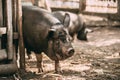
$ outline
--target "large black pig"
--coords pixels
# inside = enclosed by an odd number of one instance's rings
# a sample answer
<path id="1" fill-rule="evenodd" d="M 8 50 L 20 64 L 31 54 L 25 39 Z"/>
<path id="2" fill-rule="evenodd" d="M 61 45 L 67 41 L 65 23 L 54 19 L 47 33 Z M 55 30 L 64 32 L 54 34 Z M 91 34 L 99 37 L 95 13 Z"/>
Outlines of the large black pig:
<path id="1" fill-rule="evenodd" d="M 29 55 L 30 51 L 34 51 L 36 55 L 37 60 L 37 64 L 38 70 L 39 72 L 43 72 L 42 63 L 42 56 L 41 52 L 43 52 L 51 59 L 55 61 L 55 70 L 56 72 L 60 72 L 61 71 L 59 63 L 59 60 L 63 60 L 70 57 L 74 54 L 74 50 L 71 44 L 69 32 L 68 32 L 67 28 L 69 24 L 70 19 L 69 14 L 65 14 L 64 21 L 62 25 L 61 22 L 51 14 L 45 10 L 34 6 L 24 6 L 22 7 L 23 15 L 23 36 L 25 48 L 26 48 Z"/>
<path id="2" fill-rule="evenodd" d="M 71 12 L 65 11 L 55 11 L 51 13 L 63 23 L 64 17 L 64 16 L 66 13 L 70 15 L 70 24 L 68 28 L 69 32 L 69 33 L 74 40 L 74 35 L 77 34 L 77 38 L 78 40 L 82 40 L 87 41 L 87 33 L 93 31 L 91 30 L 86 28 L 86 25 L 84 21 L 81 16 Z"/>

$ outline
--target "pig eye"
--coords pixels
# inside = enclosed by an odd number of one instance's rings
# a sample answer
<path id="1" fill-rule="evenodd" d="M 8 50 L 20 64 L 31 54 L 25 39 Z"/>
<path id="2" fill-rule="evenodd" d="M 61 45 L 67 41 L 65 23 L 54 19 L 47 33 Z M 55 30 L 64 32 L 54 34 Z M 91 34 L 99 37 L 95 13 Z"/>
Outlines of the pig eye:
<path id="1" fill-rule="evenodd" d="M 59 32 L 59 36 L 63 36 L 67 34 L 63 31 L 64 32 Z"/>
<path id="2" fill-rule="evenodd" d="M 63 34 L 61 33 L 63 32 L 59 32 L 59 35 Z"/>
<path id="3" fill-rule="evenodd" d="M 63 42 L 65 43 L 66 41 L 66 34 L 63 32 L 59 32 L 59 39 Z"/>

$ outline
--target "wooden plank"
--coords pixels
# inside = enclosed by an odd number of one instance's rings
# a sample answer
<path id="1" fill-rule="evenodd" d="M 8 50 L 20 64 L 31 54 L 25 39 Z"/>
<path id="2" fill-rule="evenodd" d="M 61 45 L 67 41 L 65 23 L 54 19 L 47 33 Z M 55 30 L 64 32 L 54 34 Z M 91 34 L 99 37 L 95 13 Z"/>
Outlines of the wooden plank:
<path id="1" fill-rule="evenodd" d="M 96 0 L 87 0 L 86 3 L 86 10 L 85 11 L 90 12 L 103 13 L 107 13 L 107 14 L 111 13 L 109 14 L 113 13 L 113 14 L 117 13 L 117 8 L 118 10 L 117 6 L 117 2 L 111 1 L 113 0 L 107 0 L 109 1 L 105 0 L 104 1 Z M 118 1 L 119 1 L 120 0 L 118 0 Z"/>
<path id="2" fill-rule="evenodd" d="M 77 9 L 75 8 L 79 9 L 79 1 L 70 1 L 66 0 L 68 1 L 56 0 L 49 0 L 48 2 L 51 8 L 62 8 L 73 9 Z M 39 1 L 39 5 L 44 5 L 44 2 L 43 4 L 40 2 Z"/>
<path id="3" fill-rule="evenodd" d="M 0 50 L 0 61 L 2 61 L 6 59 L 7 59 L 7 53 L 5 49 L 1 49 L 3 50 Z"/>
<path id="4" fill-rule="evenodd" d="M 12 0 L 12 20 L 13 28 L 13 32 L 17 32 L 18 30 L 17 29 L 16 16 L 16 0 Z"/>
<path id="5" fill-rule="evenodd" d="M 19 60 L 20 64 L 20 68 L 22 69 L 25 69 L 25 50 L 23 41 L 22 28 L 22 11 L 21 0 L 17 0 L 17 25 L 18 23 L 17 27 L 18 26 L 19 40 L 19 49 L 20 61 Z"/>
<path id="6" fill-rule="evenodd" d="M 6 0 L 6 6 L 7 20 L 7 46 L 8 56 L 8 60 L 12 60 L 13 58 L 13 33 L 12 20 L 12 1 L 10 0 Z"/>
<path id="7" fill-rule="evenodd" d="M 16 73 L 18 69 L 16 64 L 1 64 L 0 67 L 0 76 L 2 76 L 3 74 L 3 76 L 12 74 Z"/>
<path id="8" fill-rule="evenodd" d="M 120 0 L 118 0 L 117 3 L 117 14 L 120 15 Z"/>
<path id="9" fill-rule="evenodd" d="M 45 4 L 44 2 L 45 6 L 45 8 L 50 12 L 52 12 L 51 7 L 50 9 L 50 5 L 48 1 L 49 0 L 45 0 Z"/>
<path id="10" fill-rule="evenodd" d="M 5 34 L 6 34 L 6 27 L 0 27 L 0 35 Z"/>
<path id="11" fill-rule="evenodd" d="M 86 0 L 79 0 L 79 13 L 81 13 L 85 10 L 86 6 Z"/>
<path id="12" fill-rule="evenodd" d="M 2 7 L 2 0 L 0 0 L 0 26 L 3 26 L 3 18 Z"/>

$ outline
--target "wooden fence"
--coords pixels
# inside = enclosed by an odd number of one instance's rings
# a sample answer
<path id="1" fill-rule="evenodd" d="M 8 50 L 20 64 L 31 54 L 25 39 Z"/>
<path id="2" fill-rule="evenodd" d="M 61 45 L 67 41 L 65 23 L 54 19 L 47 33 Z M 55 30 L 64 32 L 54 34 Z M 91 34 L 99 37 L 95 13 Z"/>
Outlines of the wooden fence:
<path id="1" fill-rule="evenodd" d="M 117 0 L 86 0 L 86 3 L 84 3 L 86 7 L 84 11 L 89 12 L 104 13 L 117 13 Z M 46 0 L 49 4 L 50 7 L 52 8 L 56 8 L 60 9 L 58 8 L 65 9 L 74 9 L 81 10 L 79 9 L 80 7 L 80 2 L 79 1 L 81 0 Z M 45 0 L 22 0 L 23 1 L 31 1 L 34 5 L 35 1 L 39 2 L 38 3 L 37 2 L 38 6 L 43 7 L 45 6 Z"/>
<path id="2" fill-rule="evenodd" d="M 90 12 L 103 13 L 117 13 L 117 0 L 86 0 L 86 10 L 84 11 Z"/>

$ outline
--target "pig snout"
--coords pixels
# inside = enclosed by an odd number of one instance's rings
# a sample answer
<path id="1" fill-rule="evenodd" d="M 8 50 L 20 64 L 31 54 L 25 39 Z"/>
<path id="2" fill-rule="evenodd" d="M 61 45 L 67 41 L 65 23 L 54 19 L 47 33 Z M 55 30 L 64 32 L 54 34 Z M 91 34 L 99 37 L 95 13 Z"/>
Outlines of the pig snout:
<path id="1" fill-rule="evenodd" d="M 66 53 L 67 56 L 72 56 L 74 53 L 75 52 L 73 48 L 69 48 Z"/>

